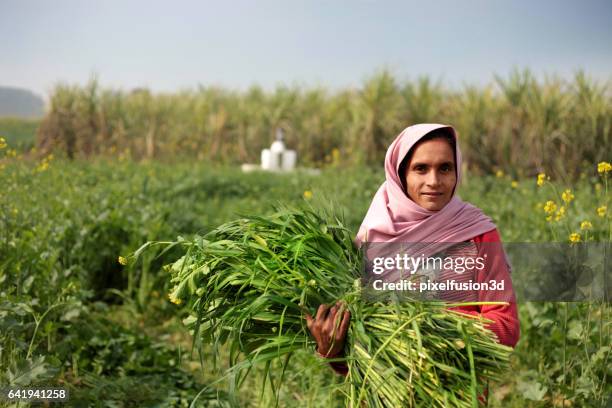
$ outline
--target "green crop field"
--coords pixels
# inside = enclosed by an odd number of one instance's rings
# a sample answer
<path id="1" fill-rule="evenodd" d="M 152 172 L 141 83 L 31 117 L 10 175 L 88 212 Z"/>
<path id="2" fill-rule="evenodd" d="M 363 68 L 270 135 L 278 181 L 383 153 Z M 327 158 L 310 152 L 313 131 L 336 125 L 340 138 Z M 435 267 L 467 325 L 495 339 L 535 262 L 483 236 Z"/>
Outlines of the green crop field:
<path id="1" fill-rule="evenodd" d="M 612 241 L 610 142 L 612 119 L 609 86 L 592 81 L 579 72 L 571 82 L 553 78 L 538 82 L 528 71 L 516 71 L 507 78 L 497 77 L 490 86 L 451 91 L 425 78 L 403 84 L 384 71 L 368 79 L 362 88 L 333 92 L 322 89 L 279 88 L 272 92 L 255 87 L 243 93 L 210 87 L 173 94 L 154 94 L 146 90 L 127 92 L 100 88 L 95 79 L 83 87 L 61 84 L 53 90 L 47 115 L 40 121 L 0 119 L 0 386 L 61 386 L 69 389 L 71 406 L 138 407 L 142 406 L 343 407 L 348 386 L 309 347 L 296 351 L 286 367 L 280 359 L 253 367 L 243 382 L 227 370 L 236 357 L 229 346 L 194 339 L 191 305 L 174 296 L 176 268 L 167 267 L 185 254 L 177 247 L 150 246 L 136 258 L 133 252 L 149 241 L 189 242 L 238 217 L 271 215 L 279 206 L 331 212 L 340 218 L 353 237 L 384 175 L 381 164 L 387 144 L 409 123 L 439 121 L 456 124 L 465 160 L 465 175 L 458 195 L 482 209 L 497 225 L 504 242 L 582 244 Z M 521 338 L 510 358 L 511 369 L 490 387 L 489 407 L 608 407 L 612 390 L 610 378 L 611 311 L 609 303 L 520 302 Z M 320 174 L 302 170 L 284 174 L 239 171 L 240 162 L 258 162 L 260 149 L 268 146 L 277 128 L 284 128 L 287 145 L 298 150 L 300 164 L 321 169 Z"/>
<path id="2" fill-rule="evenodd" d="M 289 174 L 243 173 L 234 168 L 208 166 L 193 162 L 179 164 L 139 163 L 102 159 L 91 162 L 68 162 L 46 157 L 37 161 L 1 155 L 0 230 L 0 382 L 19 385 L 58 384 L 69 388 L 74 406 L 187 406 L 201 390 L 197 406 L 270 406 L 275 395 L 260 375 L 251 375 L 240 389 L 233 389 L 229 380 L 218 381 L 227 365 L 226 350 L 215 363 L 210 345 L 192 351 L 192 338 L 181 322 L 188 312 L 169 301 L 170 277 L 161 267 L 178 258 L 172 250 L 157 258 L 159 250 L 146 252 L 138 263 L 125 267 L 117 261 L 149 240 L 172 240 L 206 232 L 240 214 L 269 214 L 275 204 L 318 207 L 331 205 L 344 216 L 348 226 L 355 232 L 384 174 L 366 167 L 326 168 L 320 176 L 297 172 Z M 501 384 L 492 385 L 491 406 L 569 406 L 605 406 L 609 393 L 610 309 L 608 305 L 580 303 L 520 303 L 522 336 L 511 358 L 512 370 Z M 581 178 L 569 185 L 551 179 L 539 187 L 535 178 L 515 180 L 501 173 L 468 178 L 459 195 L 483 209 L 497 224 L 505 241 L 528 242 L 553 240 L 568 241 L 573 232 L 584 240 L 610 241 L 609 173 L 595 163 L 584 167 Z M 295 353 L 279 392 L 280 406 L 338 406 L 342 400 L 337 387 L 343 381 L 310 352 Z"/>
<path id="3" fill-rule="evenodd" d="M 36 140 L 36 134 L 40 123 L 40 119 L 28 119 L 4 117 L 0 117 L 0 135 L 5 138 L 10 145 L 12 149 L 21 152 L 29 151 L 34 147 Z"/>

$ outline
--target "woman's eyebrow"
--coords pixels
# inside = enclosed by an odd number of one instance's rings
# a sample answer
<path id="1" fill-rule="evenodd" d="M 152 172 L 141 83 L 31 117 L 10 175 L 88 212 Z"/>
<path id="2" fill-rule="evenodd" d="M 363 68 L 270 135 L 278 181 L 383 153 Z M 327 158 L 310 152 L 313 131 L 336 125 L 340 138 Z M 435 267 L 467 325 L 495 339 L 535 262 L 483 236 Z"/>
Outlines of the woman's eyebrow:
<path id="1" fill-rule="evenodd" d="M 417 162 L 413 162 L 410 167 L 425 166 L 430 166 L 431 164 L 432 163 Z M 438 163 L 434 163 L 434 165 L 443 166 L 443 165 L 447 165 L 454 166 L 454 162 L 452 161 L 445 161 L 447 162 Z"/>

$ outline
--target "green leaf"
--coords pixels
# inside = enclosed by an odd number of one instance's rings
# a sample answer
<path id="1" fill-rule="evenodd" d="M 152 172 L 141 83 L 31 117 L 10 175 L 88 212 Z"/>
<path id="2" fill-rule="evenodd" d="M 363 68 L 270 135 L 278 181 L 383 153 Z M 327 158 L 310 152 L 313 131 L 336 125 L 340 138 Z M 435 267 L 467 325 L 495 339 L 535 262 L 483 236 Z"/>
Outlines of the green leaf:
<path id="1" fill-rule="evenodd" d="M 524 398 L 534 401 L 541 401 L 546 394 L 547 388 L 538 382 L 534 379 L 525 381 L 521 380 L 517 385 L 518 390 L 522 394 Z"/>
<path id="2" fill-rule="evenodd" d="M 45 358 L 41 356 L 31 360 L 22 360 L 17 362 L 16 366 L 8 370 L 9 385 L 14 386 L 27 386 L 41 381 L 51 377 L 55 374 L 56 370 L 45 362 Z"/>

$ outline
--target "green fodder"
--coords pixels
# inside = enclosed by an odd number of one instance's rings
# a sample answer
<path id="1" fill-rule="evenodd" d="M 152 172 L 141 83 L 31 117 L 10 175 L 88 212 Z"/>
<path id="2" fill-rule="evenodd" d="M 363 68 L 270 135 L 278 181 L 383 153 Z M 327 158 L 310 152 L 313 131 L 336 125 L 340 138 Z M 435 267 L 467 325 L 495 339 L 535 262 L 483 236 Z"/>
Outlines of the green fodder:
<path id="1" fill-rule="evenodd" d="M 271 383 L 270 363 L 280 358 L 283 362 L 283 371 L 273 389 L 277 393 L 290 357 L 295 351 L 312 348 L 314 344 L 305 325 L 304 313 L 313 313 L 320 304 L 343 300 L 353 315 L 348 335 L 346 361 L 350 370 L 342 387 L 347 406 L 360 406 L 364 403 L 372 407 L 395 406 L 475 406 L 488 380 L 498 380 L 507 367 L 511 349 L 497 343 L 492 333 L 484 329 L 483 321 L 446 309 L 449 305 L 438 302 L 423 303 L 367 301 L 361 297 L 361 255 L 353 246 L 351 233 L 338 218 L 309 211 L 282 209 L 269 217 L 251 216 L 224 224 L 204 236 L 165 244 L 171 246 L 181 245 L 186 251 L 185 255 L 168 267 L 174 287 L 169 296 L 174 303 L 186 302 L 193 315 L 185 321 L 193 331 L 195 344 L 209 343 L 215 348 L 227 343 L 230 349 L 229 364 L 239 387 L 255 364 L 263 364 Z M 135 257 L 155 243 L 148 243 L 135 253 Z"/>

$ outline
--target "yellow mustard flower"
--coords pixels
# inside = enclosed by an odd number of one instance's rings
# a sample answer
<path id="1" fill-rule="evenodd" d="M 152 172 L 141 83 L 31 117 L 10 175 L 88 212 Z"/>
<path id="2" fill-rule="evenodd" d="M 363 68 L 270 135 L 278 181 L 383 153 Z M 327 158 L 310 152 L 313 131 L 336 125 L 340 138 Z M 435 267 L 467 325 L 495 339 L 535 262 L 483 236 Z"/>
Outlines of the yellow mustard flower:
<path id="1" fill-rule="evenodd" d="M 603 205 L 603 206 L 597 208 L 597 210 L 596 210 L 599 217 L 604 217 L 606 215 L 607 211 L 607 206 Z"/>
<path id="2" fill-rule="evenodd" d="M 517 188 L 518 186 L 518 182 L 513 180 L 511 183 L 511 187 L 513 188 Z"/>
<path id="3" fill-rule="evenodd" d="M 118 259 L 118 263 L 122 265 L 127 265 L 128 263 L 127 259 L 125 257 L 121 256 L 119 256 Z"/>
<path id="4" fill-rule="evenodd" d="M 551 220 L 552 222 L 552 217 L 554 216 L 550 215 L 546 217 L 546 221 L 550 222 Z"/>
<path id="5" fill-rule="evenodd" d="M 38 172 L 42 172 L 46 171 L 49 167 L 49 165 L 48 161 L 44 160 L 37 166 L 36 171 Z"/>
<path id="6" fill-rule="evenodd" d="M 6 148 L 7 146 L 7 145 L 6 141 L 4 137 L 0 137 L 0 150 Z"/>
<path id="7" fill-rule="evenodd" d="M 552 201 L 550 200 L 545 203 L 544 208 L 545 213 L 550 214 L 554 213 L 556 211 L 557 207 L 557 205 Z"/>
<path id="8" fill-rule="evenodd" d="M 308 200 L 311 199 L 313 194 L 312 191 L 306 190 L 305 192 L 304 190 L 303 197 Z"/>
<path id="9" fill-rule="evenodd" d="M 182 301 L 181 299 L 176 297 L 173 292 L 172 292 L 168 294 L 168 298 L 170 301 L 171 302 L 177 305 L 179 305 L 183 302 Z"/>
<path id="10" fill-rule="evenodd" d="M 340 152 L 338 148 L 333 148 L 332 151 L 332 159 L 334 163 L 338 163 L 339 161 L 340 156 Z"/>
<path id="11" fill-rule="evenodd" d="M 610 163 L 603 161 L 599 163 L 598 164 L 597 169 L 598 173 L 602 174 L 612 171 L 612 166 Z"/>
<path id="12" fill-rule="evenodd" d="M 537 185 L 541 187 L 542 186 L 543 186 L 547 178 L 545 173 L 539 173 L 537 177 Z"/>
<path id="13" fill-rule="evenodd" d="M 504 176 L 504 172 L 501 170 L 497 170 L 495 174 L 497 178 L 502 178 Z"/>
<path id="14" fill-rule="evenodd" d="M 579 242 L 581 241 L 581 237 L 579 233 L 571 233 L 569 237 L 570 242 L 574 243 Z"/>
<path id="15" fill-rule="evenodd" d="M 565 207 L 563 206 L 561 206 L 557 212 L 555 218 L 556 221 L 560 221 L 565 215 Z"/>
<path id="16" fill-rule="evenodd" d="M 573 193 L 572 193 L 570 189 L 566 189 L 562 194 L 562 198 L 566 203 L 570 203 L 575 197 Z"/>
<path id="17" fill-rule="evenodd" d="M 580 227 L 581 230 L 591 230 L 592 228 L 592 224 L 590 221 L 586 220 L 581 222 Z"/>

